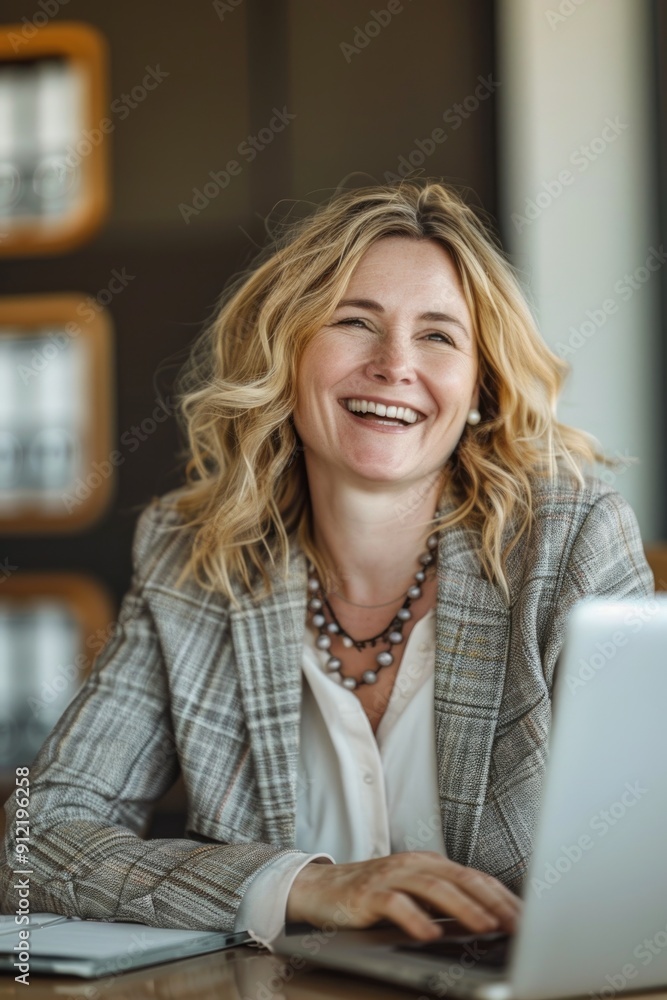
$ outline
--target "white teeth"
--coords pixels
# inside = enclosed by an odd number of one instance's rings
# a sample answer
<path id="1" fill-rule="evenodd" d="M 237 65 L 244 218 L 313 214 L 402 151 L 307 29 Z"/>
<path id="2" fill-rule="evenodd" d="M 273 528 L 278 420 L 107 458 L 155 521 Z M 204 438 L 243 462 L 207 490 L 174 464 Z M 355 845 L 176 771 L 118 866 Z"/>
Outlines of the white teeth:
<path id="1" fill-rule="evenodd" d="M 417 422 L 420 418 L 420 414 L 408 407 L 397 407 L 393 405 L 386 406 L 385 404 L 377 403 L 363 399 L 347 399 L 345 404 L 349 411 L 364 413 L 370 412 L 382 417 L 404 421 L 410 424 Z"/>

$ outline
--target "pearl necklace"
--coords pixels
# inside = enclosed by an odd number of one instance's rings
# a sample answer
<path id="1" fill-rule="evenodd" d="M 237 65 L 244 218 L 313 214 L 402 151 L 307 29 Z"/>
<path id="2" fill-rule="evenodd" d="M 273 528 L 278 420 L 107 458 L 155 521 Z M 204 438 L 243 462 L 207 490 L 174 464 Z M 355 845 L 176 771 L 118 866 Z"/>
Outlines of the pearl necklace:
<path id="1" fill-rule="evenodd" d="M 308 588 L 310 596 L 308 607 L 312 614 L 312 623 L 320 631 L 315 643 L 318 649 L 329 650 L 332 643 L 331 635 L 340 633 L 343 645 L 347 648 L 356 647 L 360 652 L 368 645 L 375 646 L 377 641 L 381 640 L 388 643 L 388 648 L 375 656 L 379 668 L 365 670 L 360 680 L 341 673 L 342 662 L 338 657 L 330 655 L 325 667 L 333 680 L 350 690 L 354 690 L 359 684 L 371 684 L 376 683 L 379 669 L 390 665 L 395 661 L 391 650 L 392 646 L 403 642 L 402 630 L 405 624 L 413 616 L 410 607 L 413 600 L 417 600 L 422 594 L 421 585 L 426 579 L 426 570 L 434 561 L 433 551 L 437 549 L 438 536 L 434 534 L 427 539 L 427 549 L 419 558 L 421 567 L 415 574 L 415 583 L 409 587 L 402 606 L 385 629 L 373 637 L 363 640 L 353 639 L 341 626 L 322 588 L 313 564 L 309 561 L 308 568 L 309 573 Z M 323 612 L 326 606 L 332 618 L 328 623 Z"/>

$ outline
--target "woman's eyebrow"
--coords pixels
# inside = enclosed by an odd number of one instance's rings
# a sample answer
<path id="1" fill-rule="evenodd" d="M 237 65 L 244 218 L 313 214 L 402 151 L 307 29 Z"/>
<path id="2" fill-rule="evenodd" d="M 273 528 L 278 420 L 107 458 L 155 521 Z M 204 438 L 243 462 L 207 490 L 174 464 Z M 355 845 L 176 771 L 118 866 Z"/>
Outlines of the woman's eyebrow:
<path id="1" fill-rule="evenodd" d="M 427 311 L 416 317 L 421 320 L 450 322 L 458 325 L 465 334 L 469 337 L 469 332 L 465 326 L 455 317 L 450 314 L 444 313 L 437 311 Z M 348 306 L 363 308 L 380 313 L 384 313 L 385 311 L 381 304 L 373 300 L 360 298 L 361 299 L 346 299 L 338 303 L 336 309 Z"/>

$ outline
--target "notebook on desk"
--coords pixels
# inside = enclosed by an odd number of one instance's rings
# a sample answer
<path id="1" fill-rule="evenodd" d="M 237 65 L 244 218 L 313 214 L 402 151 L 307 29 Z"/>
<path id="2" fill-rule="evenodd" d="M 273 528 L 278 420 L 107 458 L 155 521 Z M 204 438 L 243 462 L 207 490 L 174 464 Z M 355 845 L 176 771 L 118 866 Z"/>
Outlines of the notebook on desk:
<path id="1" fill-rule="evenodd" d="M 280 955 L 297 956 L 314 965 L 423 990 L 435 995 L 491 1000 L 537 1000 L 581 996 L 607 1000 L 621 993 L 667 986 L 667 780 L 665 773 L 667 746 L 667 595 L 653 599 L 618 601 L 591 600 L 580 603 L 572 613 L 556 675 L 548 766 L 530 865 L 524 884 L 524 907 L 517 934 L 472 935 L 449 917 L 438 918 L 446 937 L 429 943 L 418 942 L 388 920 L 366 929 L 318 928 L 289 922 L 269 947 Z"/>
<path id="2" fill-rule="evenodd" d="M 27 966 L 29 973 L 59 974 L 89 978 L 118 974 L 135 969 L 224 949 L 252 941 L 251 936 L 245 933 L 154 928 L 139 923 L 89 920 L 49 913 L 30 914 L 30 925 L 17 925 L 13 915 L 0 917 L 0 971 L 21 975 L 21 966 Z M 29 929 L 28 948 L 19 937 L 19 931 Z M 20 960 L 27 955 L 27 961 Z"/>

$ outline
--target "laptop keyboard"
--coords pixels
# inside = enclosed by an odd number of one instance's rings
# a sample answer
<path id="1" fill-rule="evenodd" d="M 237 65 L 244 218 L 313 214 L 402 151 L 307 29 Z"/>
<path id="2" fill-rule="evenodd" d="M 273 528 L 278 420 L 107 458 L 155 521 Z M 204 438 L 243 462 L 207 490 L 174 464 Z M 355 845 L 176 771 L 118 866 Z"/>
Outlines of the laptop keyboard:
<path id="1" fill-rule="evenodd" d="M 502 933 L 494 933 L 483 935 L 449 935 L 435 941 L 427 942 L 415 941 L 394 946 L 393 950 L 403 953 L 419 954 L 449 962 L 457 962 L 469 969 L 477 966 L 500 969 L 506 966 L 511 935 Z"/>

